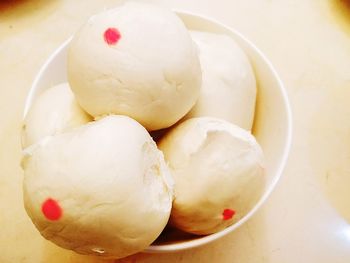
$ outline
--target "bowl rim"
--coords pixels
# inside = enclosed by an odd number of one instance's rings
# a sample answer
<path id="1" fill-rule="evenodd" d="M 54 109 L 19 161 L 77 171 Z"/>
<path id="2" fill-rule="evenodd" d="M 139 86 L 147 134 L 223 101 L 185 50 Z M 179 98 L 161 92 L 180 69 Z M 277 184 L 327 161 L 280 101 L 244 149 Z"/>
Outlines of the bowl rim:
<path id="1" fill-rule="evenodd" d="M 37 93 L 37 87 L 42 78 L 45 72 L 48 67 L 56 57 L 71 41 L 73 37 L 74 36 L 72 36 L 67 39 L 54 50 L 41 67 L 35 77 L 25 100 L 25 101 L 22 119 L 24 120 L 28 113 L 30 109 L 34 99 Z"/>
<path id="2" fill-rule="evenodd" d="M 276 70 L 267 58 L 254 44 L 238 31 L 212 18 L 199 14 L 179 9 L 173 9 L 173 11 L 181 15 L 196 17 L 217 25 L 228 31 L 230 31 L 239 37 L 259 55 L 266 64 L 276 80 L 280 89 L 282 95 L 283 103 L 287 116 L 287 120 L 286 139 L 281 161 L 271 182 L 264 194 L 252 209 L 241 219 L 236 223 L 218 232 L 192 240 L 186 241 L 179 243 L 159 245 L 151 245 L 142 252 L 151 253 L 164 253 L 185 250 L 201 246 L 214 241 L 230 233 L 241 226 L 253 216 L 261 207 L 266 201 L 271 194 L 279 180 L 286 165 L 292 142 L 292 114 L 287 92 Z M 38 85 L 48 67 L 56 57 L 69 43 L 73 39 L 73 35 L 65 41 L 52 53 L 41 67 L 34 80 L 31 86 L 25 101 L 23 115 L 24 120 L 32 104 L 33 99 L 36 95 Z"/>

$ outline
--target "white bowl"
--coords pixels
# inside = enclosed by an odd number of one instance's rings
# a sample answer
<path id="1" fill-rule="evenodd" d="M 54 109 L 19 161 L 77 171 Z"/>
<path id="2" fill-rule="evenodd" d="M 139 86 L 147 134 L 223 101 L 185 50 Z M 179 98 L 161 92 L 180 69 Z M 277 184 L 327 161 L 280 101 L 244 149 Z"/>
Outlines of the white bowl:
<path id="1" fill-rule="evenodd" d="M 233 38 L 247 54 L 254 68 L 258 85 L 258 92 L 255 118 L 253 132 L 261 146 L 265 154 L 266 162 L 266 172 L 267 178 L 264 191 L 261 197 L 251 211 L 235 224 L 217 233 L 205 236 L 196 236 L 187 234 L 174 230 L 165 231 L 157 241 L 145 251 L 154 253 L 176 251 L 196 247 L 213 241 L 232 232 L 246 222 L 262 205 L 271 193 L 279 179 L 285 166 L 291 143 L 292 129 L 291 118 L 291 113 L 286 92 L 281 81 L 273 67 L 266 57 L 246 38 L 236 31 L 211 19 L 202 16 L 181 11 L 176 12 L 189 29 L 225 34 Z M 66 66 L 66 57 L 67 47 L 71 39 L 64 43 L 54 52 L 43 66 L 36 77 L 26 101 L 24 115 L 25 117 L 34 99 L 44 90 L 54 85 L 67 81 Z"/>

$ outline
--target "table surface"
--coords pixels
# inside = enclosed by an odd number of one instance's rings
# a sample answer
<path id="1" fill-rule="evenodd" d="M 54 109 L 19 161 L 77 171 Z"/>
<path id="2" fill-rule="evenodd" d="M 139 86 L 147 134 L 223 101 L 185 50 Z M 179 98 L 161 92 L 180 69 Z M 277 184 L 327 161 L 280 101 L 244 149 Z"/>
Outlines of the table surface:
<path id="1" fill-rule="evenodd" d="M 173 8 L 181 9 L 208 15 L 238 30 L 249 38 L 269 57 L 284 81 L 290 100 L 294 117 L 294 135 L 289 161 L 278 186 L 262 209 L 247 223 L 236 231 L 218 241 L 202 247 L 178 253 L 168 254 L 138 254 L 116 262 L 262 262 L 285 263 L 305 262 L 332 263 L 350 262 L 350 55 L 350 1 L 332 0 L 254 0 L 248 1 L 230 0 L 190 0 L 186 1 L 166 0 L 149 1 Z M 34 262 L 71 263 L 106 262 L 100 259 L 75 254 L 57 247 L 40 236 L 25 213 L 22 198 L 22 185 L 23 173 L 19 165 L 21 159 L 20 132 L 22 114 L 25 99 L 35 75 L 48 56 L 92 14 L 122 2 L 115 0 L 1 0 L 0 5 L 0 112 L 0 216 L 0 263 Z"/>

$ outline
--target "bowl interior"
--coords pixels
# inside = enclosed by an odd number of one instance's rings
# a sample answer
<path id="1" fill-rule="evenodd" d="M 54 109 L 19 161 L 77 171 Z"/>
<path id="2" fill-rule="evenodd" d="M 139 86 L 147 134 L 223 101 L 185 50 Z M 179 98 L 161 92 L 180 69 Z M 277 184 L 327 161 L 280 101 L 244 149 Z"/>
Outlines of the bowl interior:
<path id="1" fill-rule="evenodd" d="M 217 22 L 207 18 L 184 12 L 177 12 L 177 13 L 189 29 L 225 34 L 233 38 L 247 54 L 254 68 L 258 86 L 258 92 L 256 110 L 253 131 L 264 152 L 266 160 L 266 182 L 264 191 L 261 197 L 252 210 L 244 217 L 233 225 L 220 232 L 210 235 L 201 237 L 187 234 L 171 228 L 167 228 L 154 244 L 149 247 L 146 252 L 160 252 L 175 251 L 190 248 L 204 244 L 219 238 L 236 229 L 250 218 L 263 203 L 272 191 L 281 175 L 283 169 L 285 165 L 291 142 L 291 115 L 287 97 L 282 84 L 277 74 L 270 63 L 260 51 L 250 42 L 239 33 Z M 66 66 L 67 47 L 71 39 L 69 39 L 54 52 L 40 70 L 32 86 L 25 105 L 24 116 L 26 115 L 33 101 L 42 91 L 57 84 L 67 81 Z"/>

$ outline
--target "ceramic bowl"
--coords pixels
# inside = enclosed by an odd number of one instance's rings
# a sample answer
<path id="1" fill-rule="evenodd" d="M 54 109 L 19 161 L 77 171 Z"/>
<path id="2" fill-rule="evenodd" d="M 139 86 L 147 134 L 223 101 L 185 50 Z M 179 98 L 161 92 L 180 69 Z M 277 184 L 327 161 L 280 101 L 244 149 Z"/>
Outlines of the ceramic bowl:
<path id="1" fill-rule="evenodd" d="M 252 217 L 263 204 L 274 189 L 279 179 L 286 164 L 287 157 L 290 149 L 292 133 L 291 120 L 291 113 L 286 92 L 284 87 L 277 73 L 270 62 L 258 48 L 237 31 L 211 19 L 203 16 L 181 11 L 176 12 L 189 29 L 225 34 L 233 38 L 245 52 L 249 58 L 254 68 L 258 86 L 258 90 L 255 119 L 252 133 L 253 132 L 261 146 L 264 152 L 266 160 L 266 182 L 264 190 L 260 198 L 255 205 L 246 215 L 233 225 L 217 233 L 205 236 L 196 236 L 183 233 L 173 229 L 166 229 L 162 234 L 146 251 L 155 253 L 166 252 L 172 252 L 195 247 L 214 241 L 234 231 Z M 37 75 L 27 98 L 25 106 L 24 115 L 26 115 L 33 101 L 42 91 L 54 85 L 67 81 L 66 64 L 67 47 L 71 39 L 67 39 L 49 58 Z"/>

